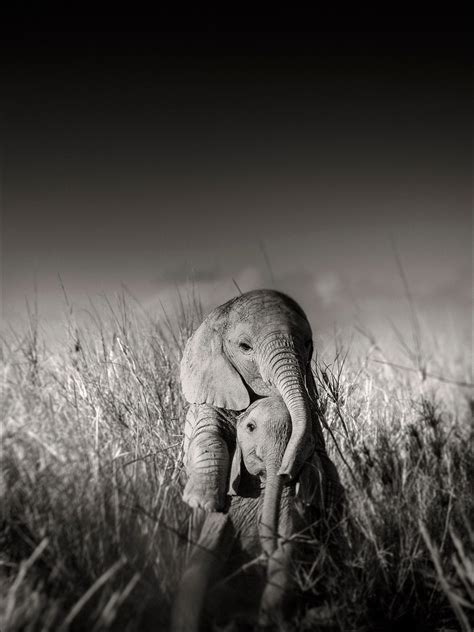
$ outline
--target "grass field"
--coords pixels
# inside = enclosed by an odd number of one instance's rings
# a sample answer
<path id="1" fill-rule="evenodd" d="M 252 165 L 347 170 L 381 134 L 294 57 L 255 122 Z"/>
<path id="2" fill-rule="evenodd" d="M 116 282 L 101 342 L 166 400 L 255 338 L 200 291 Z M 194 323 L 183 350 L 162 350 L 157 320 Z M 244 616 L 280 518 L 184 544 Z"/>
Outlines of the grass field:
<path id="1" fill-rule="evenodd" d="M 186 555 L 189 511 L 180 498 L 183 484 L 181 439 L 186 406 L 180 391 L 178 365 L 183 345 L 201 318 L 198 302 L 191 296 L 181 303 L 177 313 L 161 319 L 159 325 L 125 295 L 99 308 L 89 305 L 79 320 L 73 308 L 66 303 L 67 316 L 56 340 L 45 342 L 40 319 L 32 308 L 27 329 L 16 327 L 5 332 L 2 347 L 2 458 L 0 538 L 0 631 L 81 630 L 161 630 L 167 627 L 171 600 Z M 408 342 L 394 331 L 388 341 L 359 333 L 356 349 L 324 340 L 315 367 L 327 427 L 327 444 L 347 491 L 348 509 L 343 526 L 349 546 L 345 561 L 335 563 L 315 541 L 313 571 L 296 576 L 309 607 L 288 625 L 288 630 L 406 630 L 471 630 L 474 613 L 474 528 L 474 457 L 472 447 L 473 394 L 466 384 L 471 381 L 470 350 L 461 340 L 444 342 L 415 330 Z M 327 604 L 332 618 L 324 624 L 316 607 L 318 600 Z"/>

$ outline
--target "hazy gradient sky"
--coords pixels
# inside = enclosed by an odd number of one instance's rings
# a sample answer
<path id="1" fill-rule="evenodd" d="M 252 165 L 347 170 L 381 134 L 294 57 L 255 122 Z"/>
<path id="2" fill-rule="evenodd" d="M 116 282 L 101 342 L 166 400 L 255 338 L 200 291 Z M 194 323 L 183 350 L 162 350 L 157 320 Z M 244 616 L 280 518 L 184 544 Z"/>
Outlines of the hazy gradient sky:
<path id="1" fill-rule="evenodd" d="M 391 244 L 394 239 L 421 307 L 468 312 L 471 304 L 472 272 L 471 164 L 472 108 L 467 34 L 372 33 L 228 34 L 29 34 L 19 34 L 4 44 L 2 54 L 2 257 L 4 317 L 12 319 L 24 309 L 24 297 L 31 294 L 36 280 L 41 310 L 49 319 L 57 315 L 61 298 L 59 273 L 73 299 L 114 291 L 124 282 L 146 303 L 171 294 L 190 276 L 197 281 L 206 302 L 213 305 L 235 294 L 234 278 L 243 290 L 273 283 L 299 300 L 321 327 L 346 317 L 356 303 L 373 313 L 379 309 L 388 315 L 403 295 Z"/>

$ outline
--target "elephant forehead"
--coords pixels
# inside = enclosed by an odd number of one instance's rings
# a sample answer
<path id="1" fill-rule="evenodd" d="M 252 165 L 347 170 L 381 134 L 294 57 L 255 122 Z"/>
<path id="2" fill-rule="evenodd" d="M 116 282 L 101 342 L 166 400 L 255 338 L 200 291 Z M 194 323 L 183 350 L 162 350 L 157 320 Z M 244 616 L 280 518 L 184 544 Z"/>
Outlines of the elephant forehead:
<path id="1" fill-rule="evenodd" d="M 306 320 L 306 315 L 298 303 L 286 295 L 282 293 L 272 290 L 255 290 L 246 293 L 237 298 L 233 304 L 234 311 L 241 317 L 255 317 L 255 313 L 263 311 L 272 312 L 278 312 L 289 315 L 296 315 Z"/>
<path id="2" fill-rule="evenodd" d="M 251 405 L 243 416 L 244 417 L 252 416 L 255 420 L 267 419 L 272 422 L 276 422 L 280 421 L 284 423 L 291 423 L 291 417 L 287 407 L 282 398 L 279 394 L 273 393 L 272 395 L 258 400 Z"/>
<path id="3" fill-rule="evenodd" d="M 253 310 L 242 307 L 234 311 L 228 322 L 228 331 L 240 336 L 245 334 L 251 337 L 257 337 L 264 334 L 273 332 L 285 335 L 293 335 L 297 333 L 303 333 L 311 335 L 311 328 L 306 318 L 282 305 L 274 304 L 262 304 L 258 310 Z"/>
<path id="4" fill-rule="evenodd" d="M 237 317 L 234 323 L 230 323 L 232 326 L 228 328 L 228 333 L 230 337 L 234 337 L 238 338 L 246 335 L 251 337 L 254 333 L 253 330 L 252 323 L 242 318 Z"/>

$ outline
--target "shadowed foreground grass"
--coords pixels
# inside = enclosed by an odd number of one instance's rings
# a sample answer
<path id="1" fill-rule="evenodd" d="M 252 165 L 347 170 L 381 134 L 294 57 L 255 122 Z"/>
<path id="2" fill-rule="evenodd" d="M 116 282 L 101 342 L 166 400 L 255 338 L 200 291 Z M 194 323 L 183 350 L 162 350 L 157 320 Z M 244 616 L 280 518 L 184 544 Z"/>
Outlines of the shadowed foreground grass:
<path id="1" fill-rule="evenodd" d="M 186 405 L 179 389 L 178 365 L 183 345 L 201 317 L 195 300 L 182 304 L 174 326 L 161 328 L 123 296 L 100 312 L 91 306 L 84 326 L 77 325 L 71 308 L 62 335 L 53 346 L 44 344 L 35 313 L 31 314 L 28 332 L 7 334 L 2 345 L 2 459 L 0 535 L 0 628 L 3 632 L 25 630 L 166 630 L 171 600 L 186 556 L 189 511 L 180 498 L 183 483 L 181 439 Z M 473 404 L 468 388 L 431 378 L 430 372 L 468 382 L 469 358 L 431 348 L 430 370 L 402 371 L 388 364 L 392 357 L 373 339 L 366 352 L 318 359 L 315 369 L 328 446 L 347 491 L 348 507 L 343 526 L 349 544 L 345 561 L 335 560 L 320 543 L 314 541 L 314 565 L 297 572 L 296 580 L 305 604 L 287 630 L 397 630 L 412 625 L 418 630 L 472 629 L 474 572 L 472 412 Z"/>

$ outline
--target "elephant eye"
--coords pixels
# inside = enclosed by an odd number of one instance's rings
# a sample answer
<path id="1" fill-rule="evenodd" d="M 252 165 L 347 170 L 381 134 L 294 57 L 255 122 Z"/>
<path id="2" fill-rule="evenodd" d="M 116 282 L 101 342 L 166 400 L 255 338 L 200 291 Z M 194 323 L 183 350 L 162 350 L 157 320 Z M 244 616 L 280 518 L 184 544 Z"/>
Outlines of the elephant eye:
<path id="1" fill-rule="evenodd" d="M 256 424 L 252 422 L 248 422 L 246 426 L 246 427 L 249 432 L 253 432 L 256 428 Z"/>
<path id="2" fill-rule="evenodd" d="M 241 350 L 245 352 L 248 352 L 252 350 L 252 348 L 248 343 L 244 342 L 239 342 L 238 345 Z"/>

